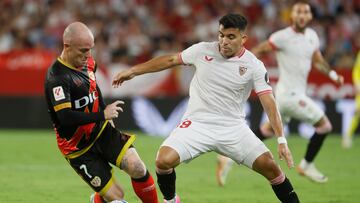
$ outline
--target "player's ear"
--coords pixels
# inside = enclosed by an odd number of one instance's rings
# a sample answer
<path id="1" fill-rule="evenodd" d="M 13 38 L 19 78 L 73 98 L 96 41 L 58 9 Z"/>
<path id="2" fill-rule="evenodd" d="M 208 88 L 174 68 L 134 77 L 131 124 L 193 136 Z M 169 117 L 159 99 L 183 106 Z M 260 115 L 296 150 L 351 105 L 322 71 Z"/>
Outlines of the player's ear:
<path id="1" fill-rule="evenodd" d="M 246 34 L 242 34 L 241 39 L 243 45 L 247 40 L 248 38 Z"/>

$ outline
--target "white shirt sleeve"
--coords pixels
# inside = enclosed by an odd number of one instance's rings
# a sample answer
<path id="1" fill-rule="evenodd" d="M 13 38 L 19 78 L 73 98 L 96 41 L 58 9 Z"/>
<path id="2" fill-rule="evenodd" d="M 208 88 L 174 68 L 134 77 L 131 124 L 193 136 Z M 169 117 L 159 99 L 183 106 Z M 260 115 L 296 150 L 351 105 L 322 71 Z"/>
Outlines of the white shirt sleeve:
<path id="1" fill-rule="evenodd" d="M 313 33 L 313 37 L 315 45 L 315 50 L 319 50 L 320 48 L 320 41 L 318 36 L 316 32 L 314 31 L 313 30 L 314 35 Z"/>
<path id="2" fill-rule="evenodd" d="M 273 48 L 278 49 L 282 49 L 282 46 L 283 48 L 285 42 L 283 33 L 282 31 L 278 31 L 270 35 L 269 39 L 268 40 L 268 41 L 271 45 Z"/>
<path id="3" fill-rule="evenodd" d="M 255 91 L 258 96 L 264 94 L 272 92 L 272 87 L 270 86 L 269 77 L 265 67 L 262 62 L 258 61 L 258 66 L 254 72 L 253 75 L 253 84 Z"/>
<path id="4" fill-rule="evenodd" d="M 197 57 L 199 52 L 200 52 L 202 45 L 201 47 L 201 43 L 196 43 L 198 44 L 195 44 L 182 51 L 180 55 L 182 62 L 187 65 L 191 65 L 195 63 Z"/>

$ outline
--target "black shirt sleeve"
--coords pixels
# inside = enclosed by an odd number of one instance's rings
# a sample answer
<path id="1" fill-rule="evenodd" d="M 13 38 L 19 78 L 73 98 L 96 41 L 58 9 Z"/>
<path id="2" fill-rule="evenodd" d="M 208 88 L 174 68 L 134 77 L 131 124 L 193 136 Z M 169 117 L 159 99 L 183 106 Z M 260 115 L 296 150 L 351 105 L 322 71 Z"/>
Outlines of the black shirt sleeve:
<path id="1" fill-rule="evenodd" d="M 77 126 L 95 122 L 103 121 L 105 120 L 104 113 L 103 111 L 93 113 L 89 113 L 77 111 L 74 111 L 69 108 L 65 108 L 57 112 L 57 116 L 59 120 L 61 126 Z"/>

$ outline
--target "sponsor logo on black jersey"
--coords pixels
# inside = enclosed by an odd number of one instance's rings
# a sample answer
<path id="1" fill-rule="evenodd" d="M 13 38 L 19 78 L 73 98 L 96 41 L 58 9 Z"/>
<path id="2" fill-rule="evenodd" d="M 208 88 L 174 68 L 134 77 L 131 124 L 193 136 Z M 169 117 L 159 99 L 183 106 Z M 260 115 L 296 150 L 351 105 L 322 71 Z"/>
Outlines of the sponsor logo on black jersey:
<path id="1" fill-rule="evenodd" d="M 91 103 L 92 103 L 98 98 L 98 94 L 97 91 L 95 91 L 86 96 L 82 97 L 79 99 L 75 100 L 75 108 L 78 109 L 82 108 L 86 106 Z"/>

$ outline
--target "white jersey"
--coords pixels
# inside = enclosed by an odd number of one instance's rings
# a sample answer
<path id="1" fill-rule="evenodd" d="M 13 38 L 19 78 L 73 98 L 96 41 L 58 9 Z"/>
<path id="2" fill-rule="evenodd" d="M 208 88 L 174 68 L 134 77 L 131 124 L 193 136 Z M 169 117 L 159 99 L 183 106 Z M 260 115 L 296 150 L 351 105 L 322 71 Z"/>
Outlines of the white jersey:
<path id="1" fill-rule="evenodd" d="M 193 45 L 182 52 L 180 56 L 184 64 L 194 65 L 196 70 L 190 85 L 190 89 L 189 94 L 190 98 L 187 110 L 183 118 L 210 124 L 222 125 L 223 126 L 236 125 L 245 120 L 244 106 L 253 88 L 258 95 L 271 92 L 272 89 L 268 82 L 268 78 L 266 70 L 262 62 L 255 57 L 252 53 L 245 49 L 240 55 L 227 59 L 220 54 L 218 42 L 202 42 Z"/>
<path id="2" fill-rule="evenodd" d="M 278 84 L 277 82 L 276 94 L 281 94 L 285 93 L 294 92 L 302 94 L 306 93 L 307 80 L 310 69 L 311 71 L 312 57 L 314 52 L 319 49 L 319 39 L 316 33 L 313 29 L 309 28 L 305 29 L 304 33 L 296 32 L 292 27 L 288 27 L 272 34 L 269 39 L 269 43 L 275 48 L 276 52 L 276 56 L 279 68 L 279 72 L 280 74 Z"/>

